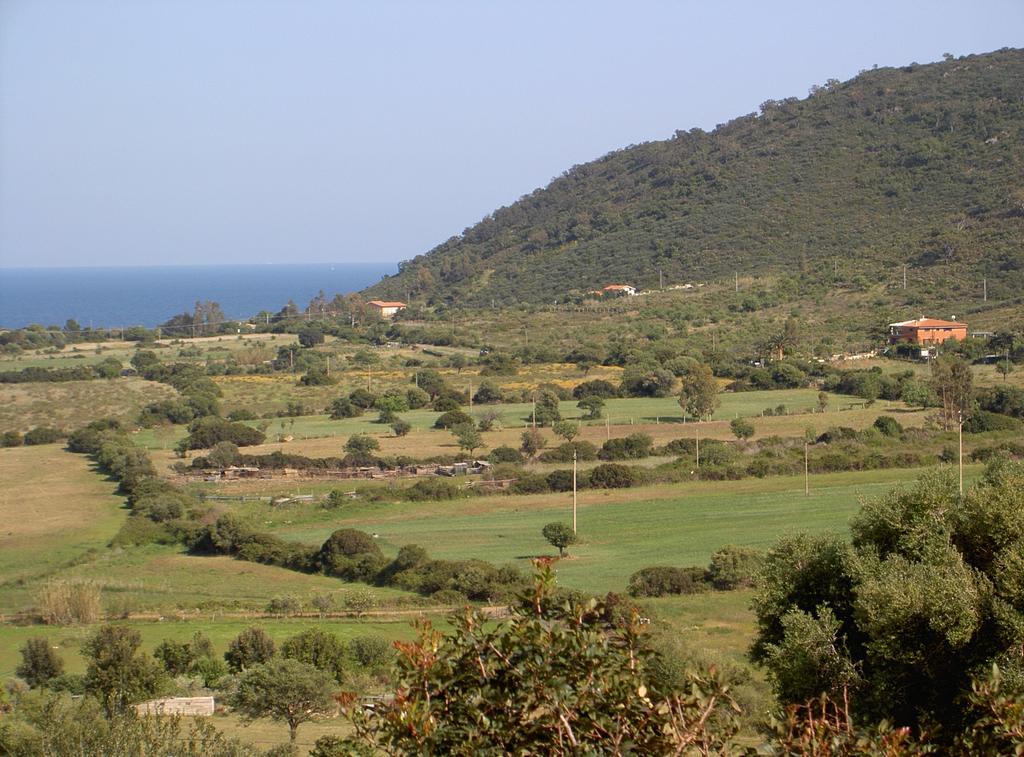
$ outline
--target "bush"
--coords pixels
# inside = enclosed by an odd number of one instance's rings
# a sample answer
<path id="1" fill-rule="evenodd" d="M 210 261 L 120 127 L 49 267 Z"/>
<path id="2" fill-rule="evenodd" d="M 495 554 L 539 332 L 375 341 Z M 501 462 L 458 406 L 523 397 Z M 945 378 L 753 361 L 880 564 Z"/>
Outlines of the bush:
<path id="1" fill-rule="evenodd" d="M 898 421 L 890 416 L 881 415 L 874 422 L 873 427 L 886 436 L 891 437 L 898 437 L 903 433 L 903 428 Z"/>
<path id="2" fill-rule="evenodd" d="M 236 673 L 266 662 L 273 658 L 276 653 L 276 646 L 267 633 L 258 627 L 251 627 L 244 630 L 229 643 L 229 647 L 224 657 L 231 671 Z"/>
<path id="3" fill-rule="evenodd" d="M 598 459 L 598 450 L 592 443 L 585 441 L 565 442 L 554 449 L 542 453 L 539 457 L 539 461 L 548 463 L 555 462 L 572 462 L 574 451 L 578 461 L 592 461 Z"/>
<path id="4" fill-rule="evenodd" d="M 640 459 L 650 456 L 653 446 L 653 440 L 649 435 L 642 433 L 635 433 L 626 437 L 606 440 L 598 454 L 601 460 L 615 460 Z"/>
<path id="5" fill-rule="evenodd" d="M 754 585 L 756 575 L 764 563 L 764 556 L 762 552 L 753 548 L 728 545 L 713 553 L 707 573 L 707 580 L 718 590 L 729 590 L 744 587 L 750 587 Z"/>
<path id="6" fill-rule="evenodd" d="M 413 425 L 408 421 L 401 418 L 397 418 L 391 423 L 391 428 L 396 437 L 403 437 L 411 431 Z"/>
<path id="7" fill-rule="evenodd" d="M 0 447 L 15 447 L 22 446 L 24 439 L 20 432 L 16 431 L 5 431 L 0 437 Z"/>
<path id="8" fill-rule="evenodd" d="M 283 617 L 289 617 L 301 613 L 301 603 L 299 599 L 292 595 L 274 596 L 269 602 L 266 609 L 267 613 Z"/>
<path id="9" fill-rule="evenodd" d="M 376 669 L 386 668 L 394 657 L 394 649 L 391 643 L 383 637 L 367 635 L 368 636 L 357 636 L 349 641 L 349 652 L 354 661 L 365 668 Z"/>
<path id="10" fill-rule="evenodd" d="M 693 594 L 708 590 L 704 569 L 692 566 L 683 568 L 664 566 L 654 566 L 641 569 L 630 576 L 627 591 L 632 597 L 658 597 L 673 594 Z"/>
<path id="11" fill-rule="evenodd" d="M 402 492 L 404 498 L 410 501 L 440 501 L 454 499 L 460 495 L 460 490 L 454 482 L 440 477 L 420 479 L 412 486 Z"/>
<path id="12" fill-rule="evenodd" d="M 516 464 L 521 464 L 525 461 L 522 453 L 517 449 L 507 446 L 500 446 L 491 450 L 487 459 L 493 464 L 509 463 Z"/>
<path id="13" fill-rule="evenodd" d="M 227 441 L 233 443 L 239 447 L 263 444 L 265 437 L 263 432 L 240 423 L 231 422 L 216 416 L 207 416 L 194 421 L 189 427 L 189 436 L 184 440 L 186 449 L 200 449 L 211 448 L 219 442 Z"/>
<path id="14" fill-rule="evenodd" d="M 434 428 L 439 429 L 450 429 L 462 424 L 474 424 L 474 419 L 465 412 L 458 408 L 449 410 L 438 417 L 434 424 Z"/>
<path id="15" fill-rule="evenodd" d="M 571 491 L 573 487 L 573 474 L 571 470 L 555 470 L 546 475 L 547 488 L 555 492 L 560 492 Z"/>
<path id="16" fill-rule="evenodd" d="M 518 477 L 515 483 L 511 485 L 510 490 L 515 494 L 531 494 L 544 493 L 549 491 L 548 481 L 545 475 L 537 473 L 525 473 Z"/>
<path id="17" fill-rule="evenodd" d="M 1001 431 L 1012 431 L 1020 433 L 1024 428 L 1024 423 L 1010 416 L 980 410 L 975 412 L 964 422 L 963 431 L 969 433 L 979 433 Z"/>
<path id="18" fill-rule="evenodd" d="M 24 444 L 28 446 L 55 443 L 64 437 L 63 432 L 57 429 L 45 427 L 39 427 L 31 430 L 24 435 Z"/>
<path id="19" fill-rule="evenodd" d="M 593 396 L 605 399 L 614 398 L 618 396 L 618 390 L 613 384 L 604 380 L 596 379 L 583 382 L 574 387 L 572 394 L 574 398 L 578 400 L 588 397 Z"/>
<path id="20" fill-rule="evenodd" d="M 358 417 L 363 414 L 364 408 L 356 404 L 350 398 L 342 397 L 331 402 L 327 409 L 330 419 L 335 420 Z"/>
<path id="21" fill-rule="evenodd" d="M 626 466 L 614 463 L 604 463 L 593 468 L 590 472 L 588 479 L 588 485 L 592 488 L 623 488 L 630 487 L 637 483 L 638 477 L 634 470 Z"/>

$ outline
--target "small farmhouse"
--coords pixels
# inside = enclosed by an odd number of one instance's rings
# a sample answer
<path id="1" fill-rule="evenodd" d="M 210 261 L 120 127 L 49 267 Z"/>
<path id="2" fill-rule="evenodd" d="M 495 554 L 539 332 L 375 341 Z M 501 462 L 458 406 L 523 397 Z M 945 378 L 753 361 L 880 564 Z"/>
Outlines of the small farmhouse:
<path id="1" fill-rule="evenodd" d="M 967 338 L 967 326 L 966 322 L 947 321 L 922 317 L 918 319 L 889 324 L 890 342 L 894 344 L 903 343 L 922 345 L 938 345 L 950 339 L 961 341 Z"/>
<path id="2" fill-rule="evenodd" d="M 614 284 L 603 287 L 603 294 L 616 295 L 622 295 L 633 296 L 637 294 L 636 288 L 627 284 Z"/>
<path id="3" fill-rule="evenodd" d="M 392 317 L 398 312 L 407 308 L 406 303 L 395 301 L 385 301 L 374 300 L 367 304 L 382 318 L 388 318 Z"/>

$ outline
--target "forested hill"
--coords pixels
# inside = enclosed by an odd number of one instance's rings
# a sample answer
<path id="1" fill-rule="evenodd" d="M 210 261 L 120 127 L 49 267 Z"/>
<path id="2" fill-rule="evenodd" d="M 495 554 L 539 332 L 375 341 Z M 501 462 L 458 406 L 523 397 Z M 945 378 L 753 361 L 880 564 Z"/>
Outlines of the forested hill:
<path id="1" fill-rule="evenodd" d="M 1024 50 L 1006 50 L 931 64 L 869 70 L 846 82 L 828 81 L 805 98 L 764 102 L 758 113 L 742 116 L 707 133 L 699 129 L 677 132 L 672 139 L 632 146 L 577 167 L 427 253 L 400 265 L 400 272 L 367 289 L 367 295 L 469 304 L 558 301 L 613 282 L 653 288 L 662 270 L 666 284 L 782 272 L 816 275 L 841 264 L 846 275 L 895 282 L 907 263 L 920 277 L 952 286 L 974 286 L 986 274 L 990 296 L 1008 297 L 1024 288 Z"/>

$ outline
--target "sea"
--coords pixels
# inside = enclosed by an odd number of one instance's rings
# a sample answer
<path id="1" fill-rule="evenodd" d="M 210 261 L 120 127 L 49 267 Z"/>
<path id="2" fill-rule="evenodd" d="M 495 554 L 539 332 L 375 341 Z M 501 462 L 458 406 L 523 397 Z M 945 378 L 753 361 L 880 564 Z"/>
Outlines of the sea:
<path id="1" fill-rule="evenodd" d="M 197 300 L 218 302 L 229 319 L 246 319 L 264 310 L 276 313 L 291 300 L 302 309 L 322 290 L 330 300 L 335 294 L 361 290 L 398 269 L 396 263 L 347 264 L 297 264 L 28 268 L 0 268 L 0 328 L 19 328 L 32 324 L 63 326 L 69 318 L 86 327 L 117 328 L 135 326 L 154 327 L 183 312 L 191 312 Z"/>

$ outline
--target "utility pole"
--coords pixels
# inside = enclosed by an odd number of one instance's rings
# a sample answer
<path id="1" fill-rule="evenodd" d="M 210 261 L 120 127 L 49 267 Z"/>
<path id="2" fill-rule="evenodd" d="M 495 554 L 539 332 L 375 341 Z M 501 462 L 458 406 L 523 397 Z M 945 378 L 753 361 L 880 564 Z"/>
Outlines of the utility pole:
<path id="1" fill-rule="evenodd" d="M 659 269 L 659 290 L 663 290 L 664 289 L 663 282 L 663 273 L 661 269 Z"/>
<path id="2" fill-rule="evenodd" d="M 739 289 L 738 282 L 738 272 L 736 272 L 735 275 L 735 290 L 738 294 Z"/>
<path id="3" fill-rule="evenodd" d="M 959 456 L 959 493 L 962 498 L 963 495 L 963 439 L 962 435 L 963 423 L 963 418 L 962 411 L 958 411 L 958 434 Z"/>
<path id="4" fill-rule="evenodd" d="M 293 374 L 294 372 L 294 350 L 290 349 L 289 351 L 290 361 L 290 370 Z"/>
<path id="5" fill-rule="evenodd" d="M 473 404 L 473 398 L 472 383 L 471 380 L 468 384 L 469 408 L 471 411 Z"/>
<path id="6" fill-rule="evenodd" d="M 987 302 L 987 277 L 983 277 L 983 301 Z"/>
<path id="7" fill-rule="evenodd" d="M 903 269 L 903 289 L 906 290 L 907 288 L 907 268 L 906 264 L 904 264 Z"/>
<path id="8" fill-rule="evenodd" d="M 329 354 L 326 358 L 326 368 L 327 376 L 330 377 L 330 356 Z"/>
<path id="9" fill-rule="evenodd" d="M 610 415 L 606 417 L 606 439 L 610 439 Z"/>
<path id="10" fill-rule="evenodd" d="M 808 444 L 805 440 L 804 445 L 804 468 L 805 490 L 805 496 L 809 496 L 809 474 L 808 451 Z"/>
<path id="11" fill-rule="evenodd" d="M 700 422 L 699 418 L 695 425 L 696 437 L 696 465 L 698 477 L 699 477 L 700 459 L 700 436 L 699 434 Z"/>
<path id="12" fill-rule="evenodd" d="M 577 453 L 574 446 L 573 463 L 573 531 L 575 535 L 577 532 Z"/>
<path id="13" fill-rule="evenodd" d="M 532 426 L 535 431 L 536 429 L 536 392 L 533 396 L 532 417 Z"/>

